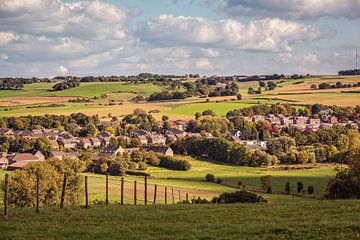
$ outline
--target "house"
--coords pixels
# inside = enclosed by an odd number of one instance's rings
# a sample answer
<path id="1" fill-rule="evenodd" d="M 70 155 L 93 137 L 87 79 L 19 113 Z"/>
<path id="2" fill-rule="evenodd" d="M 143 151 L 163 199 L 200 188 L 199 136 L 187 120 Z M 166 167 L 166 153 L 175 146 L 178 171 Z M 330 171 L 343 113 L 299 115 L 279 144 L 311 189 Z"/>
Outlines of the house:
<path id="1" fill-rule="evenodd" d="M 77 152 L 68 152 L 56 151 L 52 151 L 50 154 L 51 157 L 53 157 L 57 158 L 61 160 L 65 158 L 77 158 L 81 155 Z"/>
<path id="2" fill-rule="evenodd" d="M 149 142 L 149 144 L 158 144 L 165 145 L 166 143 L 166 139 L 163 135 L 159 134 L 150 134 L 148 138 Z"/>
<path id="3" fill-rule="evenodd" d="M 93 146 L 91 140 L 88 138 L 81 138 L 79 139 L 81 144 L 83 144 L 83 147 L 86 149 L 91 148 Z"/>
<path id="4" fill-rule="evenodd" d="M 320 126 L 321 122 L 321 120 L 316 118 L 317 119 L 308 119 L 307 123 L 311 125 L 315 125 L 313 126 L 317 125 L 315 126 Z"/>
<path id="5" fill-rule="evenodd" d="M 0 152 L 0 169 L 7 169 L 7 168 L 9 164 L 9 159 L 7 158 L 7 154 L 3 152 Z"/>
<path id="6" fill-rule="evenodd" d="M 66 139 L 67 140 L 75 138 L 69 133 L 65 131 L 63 131 L 58 134 L 59 138 Z"/>
<path id="7" fill-rule="evenodd" d="M 293 122 L 295 124 L 307 124 L 309 119 L 310 118 L 306 117 L 301 116 L 299 117 L 294 117 Z"/>
<path id="8" fill-rule="evenodd" d="M 13 135 L 15 133 L 10 129 L 5 127 L 1 127 L 0 130 L 0 135 L 9 136 Z"/>
<path id="9" fill-rule="evenodd" d="M 115 147 L 111 146 L 107 146 L 107 147 L 101 150 L 99 156 L 101 158 L 106 157 L 110 158 L 114 158 L 118 155 L 117 154 L 123 155 L 122 154 L 126 152 L 125 151 L 121 146 Z"/>
<path id="10" fill-rule="evenodd" d="M 39 162 L 44 160 L 45 159 L 44 155 L 40 154 L 40 152 L 36 152 L 39 154 L 35 155 L 34 155 L 30 153 L 16 153 L 13 159 L 12 158 L 12 163 L 8 165 L 7 169 L 10 170 L 14 170 L 23 168 L 25 166 L 30 163 Z"/>
<path id="11" fill-rule="evenodd" d="M 69 139 L 59 138 L 58 141 L 58 143 L 66 149 L 76 148 L 78 144 L 78 143 L 77 139 L 73 138 Z"/>
<path id="12" fill-rule="evenodd" d="M 338 121 L 337 117 L 332 115 L 322 115 L 321 117 L 321 121 L 324 123 L 336 124 Z"/>
<path id="13" fill-rule="evenodd" d="M 144 146 L 139 149 L 146 152 L 152 152 L 165 155 L 168 156 L 173 156 L 173 151 L 170 147 L 162 146 Z"/>
<path id="14" fill-rule="evenodd" d="M 108 139 L 110 139 L 113 135 L 109 132 L 105 131 L 101 131 L 96 137 L 101 140 Z"/>
<path id="15" fill-rule="evenodd" d="M 267 143 L 266 141 L 250 140 L 244 140 L 240 142 L 246 146 L 244 147 L 246 147 L 251 150 L 263 150 L 267 148 Z"/>
<path id="16" fill-rule="evenodd" d="M 33 155 L 39 159 L 37 160 L 45 160 L 45 157 L 42 152 L 38 151 Z"/>
<path id="17" fill-rule="evenodd" d="M 142 145 L 147 145 L 148 143 L 148 138 L 147 137 L 143 135 L 139 135 L 137 138 L 139 139 Z"/>
<path id="18" fill-rule="evenodd" d="M 45 135 L 42 129 L 33 129 L 32 132 L 32 137 L 35 138 L 40 138 L 45 137 Z"/>
<path id="19" fill-rule="evenodd" d="M 145 130 L 141 129 L 137 130 L 131 133 L 130 136 L 132 138 L 138 137 L 141 136 L 148 136 L 149 134 L 149 132 Z"/>
<path id="20" fill-rule="evenodd" d="M 91 138 L 89 139 L 93 147 L 100 147 L 101 145 L 101 140 L 100 140 L 97 138 Z"/>

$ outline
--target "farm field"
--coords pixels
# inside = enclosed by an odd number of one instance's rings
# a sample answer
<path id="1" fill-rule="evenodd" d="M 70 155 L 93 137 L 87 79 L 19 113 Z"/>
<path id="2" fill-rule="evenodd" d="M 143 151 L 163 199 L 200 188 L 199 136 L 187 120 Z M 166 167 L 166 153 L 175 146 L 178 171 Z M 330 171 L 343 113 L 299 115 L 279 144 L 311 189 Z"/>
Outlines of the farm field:
<path id="1" fill-rule="evenodd" d="M 128 84 L 120 82 L 82 82 L 80 86 L 75 88 L 68 89 L 60 91 L 51 91 L 52 87 L 55 83 L 41 83 L 25 84 L 23 90 L 2 90 L 0 96 L 1 98 L 20 97 L 81 97 L 86 97 L 90 98 L 104 94 L 127 92 L 139 94 L 148 95 L 156 91 L 160 91 L 162 87 L 152 84 Z"/>
<path id="2" fill-rule="evenodd" d="M 360 232 L 360 202 L 355 200 L 330 201 L 308 200 L 299 199 L 283 201 L 255 204 L 199 205 L 168 205 L 146 206 L 140 205 L 135 207 L 128 205 L 93 206 L 88 209 L 77 207 L 66 208 L 62 211 L 52 208 L 41 209 L 38 215 L 33 208 L 17 209 L 10 209 L 8 221 L 0 221 L 0 227 L 2 234 L 2 239 L 6 240 L 29 239 L 252 239 L 358 239 Z"/>

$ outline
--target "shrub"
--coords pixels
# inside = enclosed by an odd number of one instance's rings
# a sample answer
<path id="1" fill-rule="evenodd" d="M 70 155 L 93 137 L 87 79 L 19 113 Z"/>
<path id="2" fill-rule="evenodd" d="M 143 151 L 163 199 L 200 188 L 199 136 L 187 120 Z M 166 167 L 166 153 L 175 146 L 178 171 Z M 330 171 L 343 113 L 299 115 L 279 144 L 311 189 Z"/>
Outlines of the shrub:
<path id="1" fill-rule="evenodd" d="M 309 185 L 307 189 L 307 193 L 311 195 L 312 194 L 314 193 L 314 187 L 311 185 Z"/>
<path id="2" fill-rule="evenodd" d="M 163 155 L 159 156 L 160 161 L 160 165 L 158 166 L 174 170 L 179 170 L 186 171 L 191 169 L 191 165 L 189 161 L 185 159 L 177 158 L 169 156 L 168 156 Z"/>
<path id="3" fill-rule="evenodd" d="M 216 183 L 218 184 L 222 184 L 223 180 L 221 178 L 217 178 Z"/>
<path id="4" fill-rule="evenodd" d="M 253 193 L 243 190 L 239 191 L 238 191 L 230 193 L 223 193 L 218 197 L 214 197 L 212 200 L 213 203 L 238 203 L 236 202 L 243 203 L 250 203 L 267 202 L 263 197 L 259 196 L 258 196 L 254 193 Z"/>
<path id="5" fill-rule="evenodd" d="M 242 181 L 240 180 L 239 180 L 237 185 L 239 189 L 240 188 L 244 186 L 244 185 Z"/>
<path id="6" fill-rule="evenodd" d="M 205 178 L 207 182 L 215 182 L 215 178 L 216 179 L 214 175 L 212 174 L 206 174 Z"/>
<path id="7" fill-rule="evenodd" d="M 127 167 L 131 170 L 136 170 L 138 168 L 138 164 L 134 162 L 130 161 L 129 160 L 128 165 L 130 167 Z"/>
<path id="8" fill-rule="evenodd" d="M 115 176 L 119 176 L 124 175 L 126 170 L 127 170 L 127 165 L 125 163 L 121 162 L 114 162 L 112 163 L 111 163 L 107 171 L 108 171 L 109 174 Z"/>
<path id="9" fill-rule="evenodd" d="M 261 186 L 264 191 L 267 191 L 269 187 L 271 184 L 271 175 L 268 175 L 260 177 Z"/>
<path id="10" fill-rule="evenodd" d="M 155 153 L 151 152 L 147 153 L 144 153 L 144 157 L 146 162 L 147 163 L 153 166 L 159 166 L 160 164 L 160 160 Z"/>
<path id="11" fill-rule="evenodd" d="M 290 182 L 287 182 L 285 185 L 285 191 L 288 195 L 290 193 L 291 189 Z"/>
<path id="12" fill-rule="evenodd" d="M 127 172 L 126 170 L 126 174 L 136 176 L 144 176 L 149 177 L 152 176 L 148 173 L 143 172 L 139 171 L 134 171 L 128 170 Z"/>
<path id="13" fill-rule="evenodd" d="M 301 182 L 297 182 L 297 192 L 300 193 L 303 189 L 303 183 Z"/>
<path id="14" fill-rule="evenodd" d="M 270 186 L 268 186 L 267 193 L 271 194 L 272 192 L 272 187 Z"/>
<path id="15" fill-rule="evenodd" d="M 141 170 L 146 170 L 147 168 L 147 164 L 145 162 L 141 162 L 139 163 L 138 164 L 138 168 L 136 169 Z"/>

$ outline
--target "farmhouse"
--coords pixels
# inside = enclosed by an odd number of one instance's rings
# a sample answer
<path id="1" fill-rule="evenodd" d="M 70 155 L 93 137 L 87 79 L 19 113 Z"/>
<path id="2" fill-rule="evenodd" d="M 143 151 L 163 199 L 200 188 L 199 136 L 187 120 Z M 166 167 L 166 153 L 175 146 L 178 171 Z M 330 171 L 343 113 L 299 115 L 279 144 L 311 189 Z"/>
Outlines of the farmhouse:
<path id="1" fill-rule="evenodd" d="M 149 134 L 148 140 L 149 138 L 149 143 L 152 144 L 158 144 L 165 145 L 166 143 L 166 139 L 163 135 L 159 134 L 151 134 L 150 136 Z"/>
<path id="2" fill-rule="evenodd" d="M 9 170 L 13 170 L 17 169 L 22 168 L 28 164 L 31 163 L 36 162 L 43 161 L 45 158 L 43 154 L 39 152 L 37 152 L 36 155 L 34 155 L 30 153 L 16 153 L 11 162 L 12 163 L 8 165 L 7 169 Z"/>
<path id="3" fill-rule="evenodd" d="M 173 156 L 173 151 L 170 147 L 160 146 L 144 146 L 140 148 L 143 151 L 148 152 L 152 152 L 166 155 L 167 156 Z"/>

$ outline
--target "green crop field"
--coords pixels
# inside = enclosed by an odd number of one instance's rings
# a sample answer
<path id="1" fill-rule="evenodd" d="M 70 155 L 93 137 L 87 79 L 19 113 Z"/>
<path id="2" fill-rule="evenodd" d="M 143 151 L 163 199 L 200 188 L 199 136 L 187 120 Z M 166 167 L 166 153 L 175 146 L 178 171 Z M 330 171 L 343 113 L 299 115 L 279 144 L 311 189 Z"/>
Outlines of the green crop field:
<path id="1" fill-rule="evenodd" d="M 41 209 L 38 215 L 33 208 L 21 209 L 9 209 L 9 220 L 0 220 L 1 239 L 8 240 L 29 239 L 128 239 L 255 239 L 359 239 L 360 229 L 360 205 L 358 201 L 282 200 L 284 201 L 256 204 L 202 205 L 168 205 L 146 206 L 140 205 L 135 207 L 128 205 L 93 206 L 88 209 L 77 207 L 66 208 L 62 211 L 54 208 Z"/>
<path id="2" fill-rule="evenodd" d="M 208 102 L 196 103 L 180 104 L 167 112 L 165 112 L 169 114 L 184 115 L 194 116 L 198 112 L 202 112 L 209 109 L 213 110 L 218 116 L 225 116 L 230 110 L 239 109 L 252 106 L 256 104 L 270 104 L 283 103 L 286 101 L 266 100 L 260 100 L 254 99 L 252 100 L 231 101 L 221 102 Z"/>
<path id="3" fill-rule="evenodd" d="M 23 90 L 2 90 L 0 93 L 0 98 L 19 97 L 48 97 L 55 96 L 62 97 L 66 96 L 75 97 L 89 97 L 99 96 L 102 94 L 108 94 L 122 92 L 133 92 L 139 94 L 145 95 L 149 95 L 154 92 L 161 91 L 161 87 L 153 84 L 127 84 L 119 82 L 84 82 L 78 87 L 61 91 L 51 91 L 52 87 L 55 83 L 41 83 L 25 84 Z"/>

